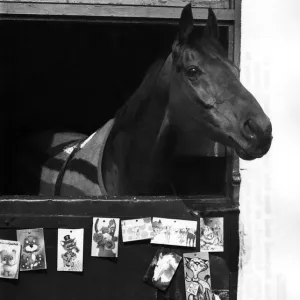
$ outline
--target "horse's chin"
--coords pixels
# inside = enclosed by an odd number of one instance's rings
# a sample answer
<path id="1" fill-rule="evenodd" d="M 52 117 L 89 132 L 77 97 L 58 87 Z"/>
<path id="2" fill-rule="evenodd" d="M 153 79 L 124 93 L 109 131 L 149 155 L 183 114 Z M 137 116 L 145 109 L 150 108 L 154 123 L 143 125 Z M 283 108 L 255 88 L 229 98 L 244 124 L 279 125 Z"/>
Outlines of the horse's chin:
<path id="1" fill-rule="evenodd" d="M 268 151 L 261 153 L 263 152 L 255 153 L 250 153 L 242 148 L 234 139 L 230 137 L 229 139 L 230 139 L 232 145 L 234 150 L 235 150 L 237 154 L 241 159 L 249 161 L 259 158 L 263 157 Z"/>
<path id="2" fill-rule="evenodd" d="M 256 159 L 256 158 L 260 158 L 262 156 L 253 156 L 247 153 L 242 149 L 235 149 L 236 152 L 239 157 L 240 158 L 244 160 L 250 161 Z"/>
<path id="3" fill-rule="evenodd" d="M 244 150 L 240 148 L 236 149 L 235 150 L 237 154 L 241 159 L 249 161 L 263 157 L 267 152 L 263 153 L 256 153 L 254 154 L 248 153 Z"/>

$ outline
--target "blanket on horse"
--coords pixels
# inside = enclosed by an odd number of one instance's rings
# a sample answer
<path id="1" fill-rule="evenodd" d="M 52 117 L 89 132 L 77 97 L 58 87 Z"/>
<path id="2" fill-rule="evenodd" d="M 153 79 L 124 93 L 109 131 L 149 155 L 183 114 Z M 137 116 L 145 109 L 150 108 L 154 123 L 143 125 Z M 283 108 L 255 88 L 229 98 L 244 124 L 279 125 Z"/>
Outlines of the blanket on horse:
<path id="1" fill-rule="evenodd" d="M 85 195 L 98 196 L 107 195 L 102 176 L 101 167 L 103 153 L 106 141 L 114 124 L 114 119 L 110 119 L 105 125 L 90 136 L 82 140 L 74 142 L 66 146 L 59 152 L 52 156 L 43 167 L 40 190 L 40 195 L 72 196 Z"/>

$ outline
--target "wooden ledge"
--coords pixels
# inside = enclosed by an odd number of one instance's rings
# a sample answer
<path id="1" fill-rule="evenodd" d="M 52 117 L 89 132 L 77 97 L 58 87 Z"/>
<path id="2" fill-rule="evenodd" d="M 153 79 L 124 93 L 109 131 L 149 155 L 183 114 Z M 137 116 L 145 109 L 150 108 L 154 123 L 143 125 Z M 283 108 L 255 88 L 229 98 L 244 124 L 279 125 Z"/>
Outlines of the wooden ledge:
<path id="1" fill-rule="evenodd" d="M 99 4 L 56 3 L 40 2 L 6 2 L 0 1 L 0 15 L 12 15 L 62 16 L 85 17 L 123 18 L 142 18 L 165 19 L 179 19 L 183 7 L 155 6 L 145 6 L 121 5 Z M 216 9 L 215 12 L 217 18 L 221 21 L 233 21 L 235 17 L 233 9 Z M 208 12 L 207 8 L 193 8 L 194 19 L 199 20 L 203 20 L 207 19 Z"/>

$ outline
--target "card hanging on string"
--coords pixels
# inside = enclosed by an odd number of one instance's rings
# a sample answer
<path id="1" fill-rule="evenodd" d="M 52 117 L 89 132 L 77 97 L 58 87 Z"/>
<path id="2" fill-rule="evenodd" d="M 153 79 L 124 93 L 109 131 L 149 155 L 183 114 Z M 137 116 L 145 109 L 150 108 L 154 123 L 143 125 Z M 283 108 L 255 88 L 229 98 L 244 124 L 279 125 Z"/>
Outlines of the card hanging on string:
<path id="1" fill-rule="evenodd" d="M 175 273 L 182 258 L 181 256 L 171 251 L 162 248 L 157 251 L 144 276 L 143 281 L 150 285 L 151 285 L 163 291 L 167 289 Z"/>
<path id="2" fill-rule="evenodd" d="M 217 218 L 200 218 L 200 252 L 223 252 L 224 250 L 224 240 L 223 242 L 224 232 L 223 220 L 222 216 Z"/>
<path id="3" fill-rule="evenodd" d="M 158 218 L 154 217 L 152 220 L 152 224 L 154 232 L 154 236 L 150 243 L 159 244 L 172 245 L 179 246 L 192 247 L 196 247 L 196 241 L 197 221 L 193 221 L 185 220 L 174 219 Z"/>
<path id="4" fill-rule="evenodd" d="M 189 300 L 198 299 L 207 300 L 211 300 L 215 299 L 211 291 L 210 269 L 209 258 L 209 253 L 196 252 L 194 253 L 187 253 L 183 254 L 184 271 L 185 277 L 185 281 L 186 299 Z"/>
<path id="5" fill-rule="evenodd" d="M 84 229 L 58 229 L 58 238 L 57 261 L 57 271 L 61 271 L 82 272 L 83 270 L 83 260 L 84 238 Z"/>
<path id="6" fill-rule="evenodd" d="M 119 218 L 99 218 L 95 217 L 93 219 L 92 242 L 91 252 L 91 256 L 98 257 L 118 257 L 119 232 L 119 228 L 120 220 Z"/>
<path id="7" fill-rule="evenodd" d="M 20 242 L 21 246 L 20 267 L 20 271 L 26 271 L 43 269 L 47 269 L 46 260 L 45 246 L 43 228 L 37 228 L 35 229 L 29 229 L 17 230 L 17 240 Z"/>
<path id="8" fill-rule="evenodd" d="M 4 240 L 0 240 L 0 278 L 13 279 L 18 279 L 20 259 L 21 245 L 19 241 Z"/>
<path id="9" fill-rule="evenodd" d="M 149 218 L 145 218 L 126 220 L 122 220 L 121 222 L 122 232 L 122 236 L 123 242 L 128 242 L 140 240 L 150 239 L 154 236 L 153 229 L 151 220 L 150 216 Z"/>

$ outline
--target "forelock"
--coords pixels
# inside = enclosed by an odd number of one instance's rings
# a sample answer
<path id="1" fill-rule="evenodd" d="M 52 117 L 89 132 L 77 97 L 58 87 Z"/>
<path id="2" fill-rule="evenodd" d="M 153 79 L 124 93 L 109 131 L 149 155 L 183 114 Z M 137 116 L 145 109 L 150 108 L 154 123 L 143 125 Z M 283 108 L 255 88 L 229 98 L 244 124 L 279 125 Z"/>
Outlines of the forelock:
<path id="1" fill-rule="evenodd" d="M 227 59 L 227 54 L 223 47 L 217 40 L 210 38 L 197 36 L 192 32 L 189 37 L 188 41 L 186 43 L 182 44 L 176 39 L 172 46 L 173 57 L 176 61 L 180 60 L 187 49 L 190 49 L 199 52 L 200 55 L 204 57 L 214 58 Z"/>

